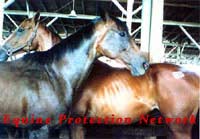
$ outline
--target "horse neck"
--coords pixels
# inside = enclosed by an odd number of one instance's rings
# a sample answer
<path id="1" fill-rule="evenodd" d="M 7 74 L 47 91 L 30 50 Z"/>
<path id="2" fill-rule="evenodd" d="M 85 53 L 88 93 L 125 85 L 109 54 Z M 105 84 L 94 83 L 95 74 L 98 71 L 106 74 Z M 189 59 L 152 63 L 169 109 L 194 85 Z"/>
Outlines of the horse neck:
<path id="1" fill-rule="evenodd" d="M 94 43 L 95 44 L 96 37 L 94 36 L 92 37 L 87 39 L 83 39 L 83 41 L 78 44 L 80 46 L 75 46 L 78 48 L 71 48 L 74 50 L 67 50 L 67 51 L 61 60 L 60 60 L 56 63 L 52 67 L 59 72 L 64 79 L 65 80 L 69 81 L 73 89 L 76 85 L 77 88 L 87 75 L 88 72 L 93 62 L 97 57 L 96 49 L 93 47 L 95 47 Z M 58 70 L 56 69 L 60 69 Z"/>
<path id="2" fill-rule="evenodd" d="M 57 36 L 55 35 L 49 30 L 44 26 L 41 24 L 39 24 L 37 32 L 35 39 L 34 39 L 32 44 L 32 48 L 37 51 L 44 51 L 48 50 L 53 46 L 61 41 L 61 39 Z"/>

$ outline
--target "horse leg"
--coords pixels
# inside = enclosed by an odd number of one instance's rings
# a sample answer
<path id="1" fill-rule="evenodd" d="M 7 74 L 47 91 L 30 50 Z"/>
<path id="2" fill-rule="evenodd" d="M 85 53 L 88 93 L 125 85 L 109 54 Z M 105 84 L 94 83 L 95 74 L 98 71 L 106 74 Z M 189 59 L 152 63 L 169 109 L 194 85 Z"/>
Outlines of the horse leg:
<path id="1" fill-rule="evenodd" d="M 169 125 L 170 129 L 172 132 L 169 136 L 169 139 L 191 139 L 192 135 L 191 133 L 192 127 L 192 125 L 176 124 L 173 124 Z"/>
<path id="2" fill-rule="evenodd" d="M 37 130 L 29 131 L 29 139 L 48 139 L 49 137 L 49 130 L 47 125 L 43 126 L 39 129 Z"/>
<path id="3" fill-rule="evenodd" d="M 71 133 L 71 139 L 84 139 L 84 129 L 82 125 L 80 124 L 72 124 L 70 129 Z"/>
<path id="4" fill-rule="evenodd" d="M 7 136 L 8 134 L 8 139 L 15 139 L 18 135 L 18 130 L 14 128 L 10 127 L 11 128 L 6 128 Z"/>
<path id="5" fill-rule="evenodd" d="M 70 139 L 70 133 L 68 127 L 61 127 L 59 134 L 59 139 Z"/>

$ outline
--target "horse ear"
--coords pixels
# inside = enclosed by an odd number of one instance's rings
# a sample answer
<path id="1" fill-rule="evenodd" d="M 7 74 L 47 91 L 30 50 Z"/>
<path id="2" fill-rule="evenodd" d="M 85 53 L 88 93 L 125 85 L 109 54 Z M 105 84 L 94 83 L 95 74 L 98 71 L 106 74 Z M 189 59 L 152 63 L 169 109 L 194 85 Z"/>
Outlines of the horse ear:
<path id="1" fill-rule="evenodd" d="M 110 20 L 110 16 L 107 11 L 103 9 L 100 7 L 99 6 L 100 17 L 104 20 L 102 21 L 106 21 Z"/>
<path id="2" fill-rule="evenodd" d="M 41 12 L 37 11 L 33 18 L 32 18 L 35 23 L 38 23 L 40 19 L 40 13 Z"/>

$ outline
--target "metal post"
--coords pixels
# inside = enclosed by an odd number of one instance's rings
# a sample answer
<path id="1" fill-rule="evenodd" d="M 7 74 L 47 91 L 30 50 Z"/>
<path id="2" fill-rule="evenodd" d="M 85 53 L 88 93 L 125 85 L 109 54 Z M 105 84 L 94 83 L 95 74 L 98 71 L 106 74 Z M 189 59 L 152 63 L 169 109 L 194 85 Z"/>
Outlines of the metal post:
<path id="1" fill-rule="evenodd" d="M 142 16 L 141 31 L 141 51 L 145 52 L 149 52 L 150 37 L 151 27 L 151 18 L 152 14 L 151 16 L 152 10 L 151 12 L 152 8 L 152 0 L 142 0 Z"/>
<path id="2" fill-rule="evenodd" d="M 152 0 L 152 11 L 151 20 L 150 27 L 151 25 L 150 34 L 150 55 L 152 62 L 163 62 L 164 58 L 164 45 L 162 44 L 163 28 L 163 16 L 164 4 L 164 0 L 160 0 L 158 1 Z"/>
<path id="3" fill-rule="evenodd" d="M 4 14 L 4 0 L 0 0 L 0 46 L 2 44 L 3 40 L 3 28 Z"/>
<path id="4" fill-rule="evenodd" d="M 131 35 L 132 25 L 132 14 L 133 8 L 134 0 L 128 0 L 127 3 L 127 15 L 126 22 L 128 29 L 128 30 Z"/>

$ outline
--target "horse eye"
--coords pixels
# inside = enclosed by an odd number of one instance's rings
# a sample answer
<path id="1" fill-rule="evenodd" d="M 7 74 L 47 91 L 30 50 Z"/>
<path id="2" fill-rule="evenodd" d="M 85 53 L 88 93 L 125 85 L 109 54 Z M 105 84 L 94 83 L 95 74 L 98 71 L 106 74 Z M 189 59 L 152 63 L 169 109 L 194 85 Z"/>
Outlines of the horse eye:
<path id="1" fill-rule="evenodd" d="M 126 35 L 124 31 L 123 31 L 118 34 L 122 37 L 124 37 Z"/>
<path id="2" fill-rule="evenodd" d="M 23 28 L 19 28 L 18 31 L 19 32 L 23 32 L 25 30 Z"/>

